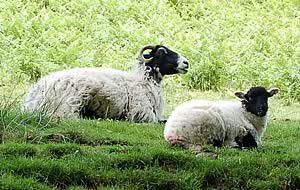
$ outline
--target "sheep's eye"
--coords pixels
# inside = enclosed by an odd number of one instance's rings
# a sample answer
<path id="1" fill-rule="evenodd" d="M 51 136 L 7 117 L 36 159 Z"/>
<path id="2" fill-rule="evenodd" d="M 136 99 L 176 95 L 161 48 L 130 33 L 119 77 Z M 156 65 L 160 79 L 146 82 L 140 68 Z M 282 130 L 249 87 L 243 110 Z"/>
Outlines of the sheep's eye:
<path id="1" fill-rule="evenodd" d="M 252 97 L 248 97 L 249 101 L 253 101 L 253 98 Z"/>

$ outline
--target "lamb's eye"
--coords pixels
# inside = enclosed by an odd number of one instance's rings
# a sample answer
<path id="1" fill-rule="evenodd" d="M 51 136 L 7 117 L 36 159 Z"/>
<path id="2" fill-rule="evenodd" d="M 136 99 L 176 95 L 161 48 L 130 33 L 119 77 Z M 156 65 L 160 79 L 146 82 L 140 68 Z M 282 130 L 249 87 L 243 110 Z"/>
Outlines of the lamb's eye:
<path id="1" fill-rule="evenodd" d="M 249 101 L 253 101 L 253 98 L 251 97 L 249 97 Z"/>

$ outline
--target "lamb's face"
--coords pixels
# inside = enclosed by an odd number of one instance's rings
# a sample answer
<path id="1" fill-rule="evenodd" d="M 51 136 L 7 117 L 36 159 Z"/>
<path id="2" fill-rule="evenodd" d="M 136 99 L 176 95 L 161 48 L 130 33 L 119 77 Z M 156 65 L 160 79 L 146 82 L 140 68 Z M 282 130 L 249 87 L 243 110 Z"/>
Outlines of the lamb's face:
<path id="1" fill-rule="evenodd" d="M 260 117 L 262 117 L 266 116 L 268 109 L 268 98 L 271 97 L 279 92 L 280 91 L 276 88 L 271 89 L 267 91 L 264 87 L 253 87 L 245 94 L 241 92 L 236 92 L 235 95 L 240 98 L 242 99 L 242 103 L 244 104 L 247 111 L 252 113 Z"/>
<path id="2" fill-rule="evenodd" d="M 178 73 L 182 73 L 183 74 L 187 72 L 189 65 L 187 59 L 175 52 L 164 46 L 159 45 L 155 46 L 154 46 L 152 51 L 148 54 L 143 55 L 144 57 L 150 61 L 146 63 L 146 65 L 159 72 L 163 75 L 170 75 Z"/>

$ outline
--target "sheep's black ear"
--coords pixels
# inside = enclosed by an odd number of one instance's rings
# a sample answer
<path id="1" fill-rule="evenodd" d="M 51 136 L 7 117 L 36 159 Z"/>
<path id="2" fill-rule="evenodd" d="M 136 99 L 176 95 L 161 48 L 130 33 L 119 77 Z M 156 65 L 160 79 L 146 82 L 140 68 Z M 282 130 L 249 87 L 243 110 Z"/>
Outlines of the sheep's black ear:
<path id="1" fill-rule="evenodd" d="M 279 91 L 279 89 L 277 88 L 271 88 L 269 91 L 268 89 L 269 97 L 273 97 L 271 96 L 276 95 Z"/>
<path id="2" fill-rule="evenodd" d="M 238 91 L 234 93 L 235 96 L 241 99 L 246 99 L 245 94 L 245 93 Z"/>
<path id="3" fill-rule="evenodd" d="M 167 55 L 167 50 L 163 47 L 161 47 L 157 49 L 156 54 L 156 55 L 160 56 L 165 55 Z"/>

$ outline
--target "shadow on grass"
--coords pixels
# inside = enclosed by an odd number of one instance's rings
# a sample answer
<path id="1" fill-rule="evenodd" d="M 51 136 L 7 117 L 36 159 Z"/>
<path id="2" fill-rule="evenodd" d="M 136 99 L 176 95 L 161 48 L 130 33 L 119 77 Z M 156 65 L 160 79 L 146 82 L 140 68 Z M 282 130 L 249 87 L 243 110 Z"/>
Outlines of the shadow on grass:
<path id="1" fill-rule="evenodd" d="M 51 134 L 47 135 L 44 137 L 44 141 L 47 143 L 66 143 L 66 142 L 70 143 L 74 143 L 82 145 L 94 146 L 109 145 L 118 145 L 123 146 L 130 145 L 130 143 L 126 141 L 120 140 L 116 140 L 108 138 L 98 139 L 92 139 L 79 132 L 73 131 L 67 131 L 67 132 L 60 134 Z"/>

